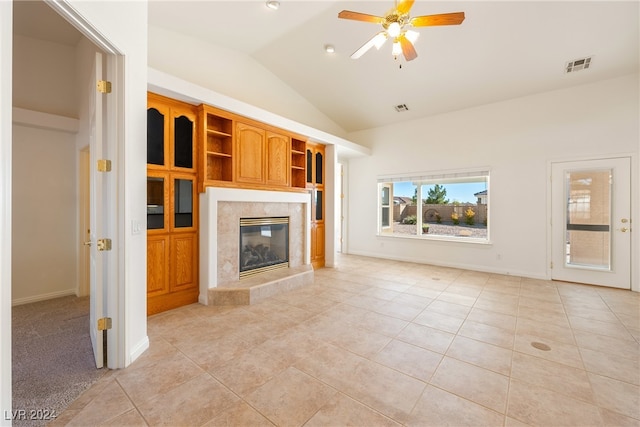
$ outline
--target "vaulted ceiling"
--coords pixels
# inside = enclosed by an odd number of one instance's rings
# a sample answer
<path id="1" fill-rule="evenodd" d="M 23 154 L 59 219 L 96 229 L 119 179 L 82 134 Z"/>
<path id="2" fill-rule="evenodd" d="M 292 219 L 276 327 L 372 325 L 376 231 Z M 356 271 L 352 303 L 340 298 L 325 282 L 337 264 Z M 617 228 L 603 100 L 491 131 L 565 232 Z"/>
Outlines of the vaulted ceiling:
<path id="1" fill-rule="evenodd" d="M 416 28 L 421 35 L 415 45 L 419 57 L 410 62 L 393 58 L 389 41 L 378 51 L 374 48 L 355 61 L 349 56 L 382 28 L 376 24 L 337 19 L 338 12 L 345 9 L 380 16 L 395 5 L 393 0 L 363 1 L 326 1 L 281 0 L 278 11 L 268 9 L 263 1 L 152 1 L 149 5 L 149 23 L 196 36 L 214 43 L 245 52 L 266 67 L 348 132 L 532 94 L 538 92 L 558 89 L 637 72 L 639 68 L 639 3 L 604 1 L 449 1 L 415 0 L 410 16 L 464 11 L 467 19 L 459 26 Z M 590 69 L 575 73 L 565 74 L 565 63 L 587 56 L 593 57 Z M 328 55 L 323 48 L 327 44 L 334 45 L 336 52 Z M 409 111 L 398 112 L 393 108 L 405 103 Z"/>
<path id="2" fill-rule="evenodd" d="M 463 11 L 467 17 L 461 25 L 417 28 L 420 36 L 415 45 L 418 57 L 410 62 L 393 58 L 389 41 L 380 50 L 372 49 L 359 59 L 353 60 L 350 55 L 381 29 L 381 25 L 338 19 L 340 10 L 351 10 L 373 15 L 384 15 L 394 4 L 392 0 L 361 1 L 344 1 L 280 0 L 280 10 L 270 10 L 262 0 L 226 1 L 191 1 L 149 0 L 149 24 L 200 38 L 211 43 L 243 52 L 260 63 L 348 132 L 365 129 L 547 91 L 559 89 L 638 72 L 640 59 L 640 3 L 636 1 L 442 1 L 416 0 L 411 11 L 411 16 Z M 25 5 L 16 7 L 16 32 L 35 34 L 53 30 L 52 18 L 46 14 L 46 23 L 38 22 L 39 13 L 24 14 Z M 566 62 L 592 56 L 590 69 L 565 74 Z M 394 107 L 404 103 L 409 110 L 398 113 Z M 329 54 L 323 48 L 328 44 L 335 46 L 335 53 Z"/>

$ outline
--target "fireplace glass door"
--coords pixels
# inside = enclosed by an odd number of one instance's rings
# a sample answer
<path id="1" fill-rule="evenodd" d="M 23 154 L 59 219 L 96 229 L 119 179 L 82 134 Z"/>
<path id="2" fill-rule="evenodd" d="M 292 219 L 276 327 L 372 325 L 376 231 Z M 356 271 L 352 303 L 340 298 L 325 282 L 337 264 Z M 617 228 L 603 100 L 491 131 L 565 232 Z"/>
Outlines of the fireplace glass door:
<path id="1" fill-rule="evenodd" d="M 269 218 L 240 218 L 240 270 L 240 279 L 254 274 L 279 268 L 286 268 L 289 264 L 289 234 L 288 229 L 289 217 L 273 217 Z"/>

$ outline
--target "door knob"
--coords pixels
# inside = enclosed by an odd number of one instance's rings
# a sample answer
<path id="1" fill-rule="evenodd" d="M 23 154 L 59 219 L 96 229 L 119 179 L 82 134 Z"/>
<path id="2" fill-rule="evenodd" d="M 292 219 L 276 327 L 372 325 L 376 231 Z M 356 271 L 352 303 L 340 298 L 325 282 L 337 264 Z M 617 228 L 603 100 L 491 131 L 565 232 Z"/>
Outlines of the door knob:
<path id="1" fill-rule="evenodd" d="M 92 242 L 91 241 L 87 241 L 82 244 L 86 246 L 91 246 L 92 244 Z"/>
<path id="2" fill-rule="evenodd" d="M 623 227 L 619 229 L 620 231 L 624 233 L 625 232 L 629 231 L 631 230 L 625 227 Z"/>

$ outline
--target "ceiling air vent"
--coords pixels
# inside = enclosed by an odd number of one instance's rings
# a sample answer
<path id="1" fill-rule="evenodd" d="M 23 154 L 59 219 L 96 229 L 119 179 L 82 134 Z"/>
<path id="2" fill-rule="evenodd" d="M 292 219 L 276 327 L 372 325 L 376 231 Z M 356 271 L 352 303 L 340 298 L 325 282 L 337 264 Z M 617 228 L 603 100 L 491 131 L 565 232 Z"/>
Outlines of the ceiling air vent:
<path id="1" fill-rule="evenodd" d="M 409 110 L 406 104 L 399 104 L 394 107 L 397 112 L 402 112 L 407 111 Z"/>
<path id="2" fill-rule="evenodd" d="M 582 70 L 589 68 L 593 57 L 586 57 L 584 58 L 578 59 L 571 61 L 567 62 L 565 68 L 566 73 L 576 72 Z"/>

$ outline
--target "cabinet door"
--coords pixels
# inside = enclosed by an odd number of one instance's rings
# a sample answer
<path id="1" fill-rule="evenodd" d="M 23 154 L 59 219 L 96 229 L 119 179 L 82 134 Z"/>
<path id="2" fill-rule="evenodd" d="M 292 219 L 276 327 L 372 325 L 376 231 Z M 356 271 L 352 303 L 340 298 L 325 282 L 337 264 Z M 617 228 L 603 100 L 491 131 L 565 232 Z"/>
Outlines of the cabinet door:
<path id="1" fill-rule="evenodd" d="M 242 123 L 237 123 L 236 128 L 237 154 L 236 181 L 246 183 L 261 184 L 265 182 L 264 163 L 265 135 L 265 130 Z"/>
<path id="2" fill-rule="evenodd" d="M 271 185 L 288 186 L 290 174 L 290 157 L 291 143 L 289 137 L 271 132 L 267 132 L 266 143 L 266 183 Z"/>
<path id="3" fill-rule="evenodd" d="M 315 256 L 313 260 L 316 268 L 324 266 L 325 259 L 325 225 L 322 223 L 317 223 L 315 229 L 315 239 L 314 250 Z"/>
<path id="4" fill-rule="evenodd" d="M 173 173 L 171 175 L 171 195 L 172 199 L 171 220 L 171 232 L 178 232 L 197 231 L 198 223 L 198 200 L 196 190 L 195 179 L 194 175 Z"/>
<path id="5" fill-rule="evenodd" d="M 315 184 L 321 185 L 324 184 L 324 150 L 317 149 L 315 153 L 315 163 L 314 167 L 315 175 Z"/>
<path id="6" fill-rule="evenodd" d="M 170 205 L 169 198 L 169 182 L 167 173 L 155 171 L 147 171 L 147 228 L 148 234 L 153 234 L 166 233 L 169 228 Z"/>
<path id="7" fill-rule="evenodd" d="M 313 152 L 310 148 L 306 148 L 306 183 L 309 184 L 313 184 L 314 182 L 313 178 L 314 174 L 314 157 Z"/>
<path id="8" fill-rule="evenodd" d="M 169 121 L 170 111 L 169 106 L 150 101 L 147 111 L 147 164 L 149 169 L 163 169 L 167 167 L 170 156 L 169 147 L 170 124 Z"/>
<path id="9" fill-rule="evenodd" d="M 147 236 L 147 296 L 151 297 L 169 293 L 169 253 L 170 251 L 169 236 L 166 235 L 162 236 Z"/>
<path id="10" fill-rule="evenodd" d="M 196 142 L 195 134 L 196 114 L 194 109 L 186 106 L 175 106 L 171 108 L 172 132 L 172 145 L 171 150 L 173 154 L 172 159 L 172 167 L 186 172 L 195 172 L 195 166 Z"/>
<path id="11" fill-rule="evenodd" d="M 171 242 L 170 255 L 171 276 L 170 289 L 171 292 L 182 290 L 195 288 L 198 284 L 197 280 L 198 266 L 197 262 L 198 250 L 198 242 L 197 233 L 187 233 L 183 234 L 175 234 L 171 236 L 170 241 Z"/>

